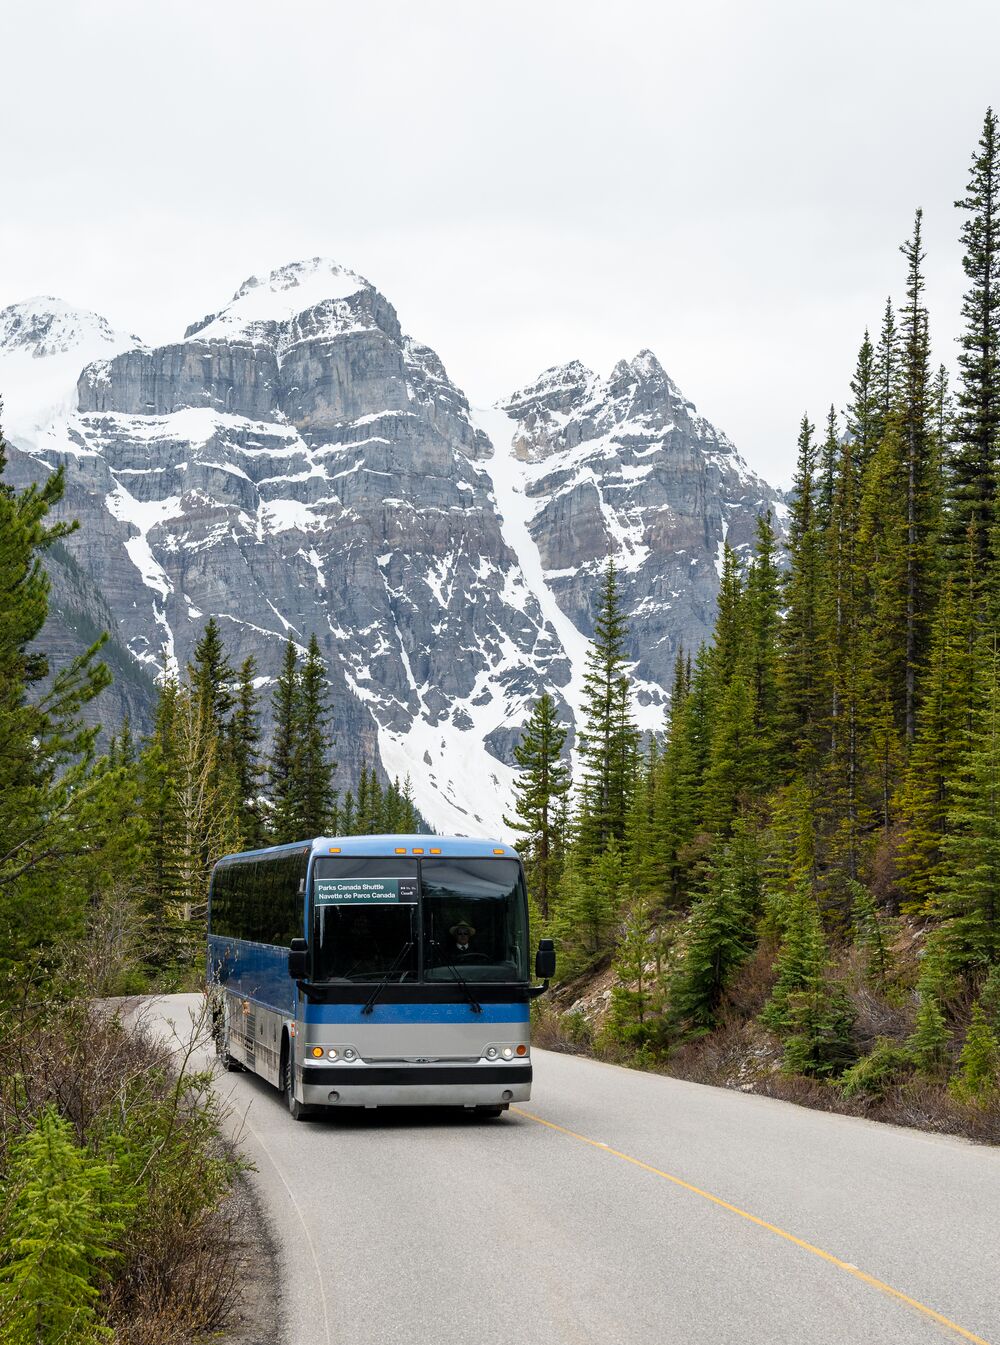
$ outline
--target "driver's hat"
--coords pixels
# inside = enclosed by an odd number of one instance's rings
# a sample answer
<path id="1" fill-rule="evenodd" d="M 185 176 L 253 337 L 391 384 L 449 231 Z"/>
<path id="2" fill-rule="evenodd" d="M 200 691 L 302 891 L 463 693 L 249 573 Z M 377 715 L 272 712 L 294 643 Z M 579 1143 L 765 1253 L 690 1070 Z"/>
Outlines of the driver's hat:
<path id="1" fill-rule="evenodd" d="M 456 936 L 463 931 L 467 932 L 470 937 L 475 935 L 476 929 L 467 922 L 461 921 L 451 927 L 449 931 L 451 935 Z"/>

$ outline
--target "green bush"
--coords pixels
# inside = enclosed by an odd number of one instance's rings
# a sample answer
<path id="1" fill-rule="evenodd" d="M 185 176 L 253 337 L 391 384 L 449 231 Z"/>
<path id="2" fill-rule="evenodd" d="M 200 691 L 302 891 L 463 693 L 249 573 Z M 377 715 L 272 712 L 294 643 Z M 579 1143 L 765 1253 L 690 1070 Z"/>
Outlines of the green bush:
<path id="1" fill-rule="evenodd" d="M 13 1143 L 7 1184 L 13 1193 L 0 1235 L 0 1313 L 6 1345 L 83 1345 L 112 1338 L 113 1333 L 97 1319 L 99 1287 L 117 1253 L 115 1242 L 124 1229 L 126 1217 L 135 1203 L 135 1191 L 121 1185 L 121 1175 L 108 1163 L 94 1158 L 75 1143 L 71 1126 L 50 1106 L 43 1111 L 35 1127 Z"/>
<path id="2" fill-rule="evenodd" d="M 915 1065 L 913 1053 L 905 1046 L 886 1038 L 879 1038 L 871 1052 L 845 1071 L 838 1082 L 845 1097 L 852 1098 L 864 1096 L 876 1100 L 881 1099 L 889 1088 L 902 1081 L 913 1072 Z"/>

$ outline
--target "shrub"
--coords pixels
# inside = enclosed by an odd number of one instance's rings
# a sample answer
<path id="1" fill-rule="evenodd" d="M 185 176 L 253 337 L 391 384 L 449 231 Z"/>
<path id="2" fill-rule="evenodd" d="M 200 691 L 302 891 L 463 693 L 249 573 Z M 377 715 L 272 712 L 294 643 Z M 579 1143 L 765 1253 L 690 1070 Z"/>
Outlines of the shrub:
<path id="1" fill-rule="evenodd" d="M 125 1228 L 125 1216 L 136 1201 L 135 1189 L 122 1188 L 120 1177 L 108 1163 L 97 1160 L 75 1143 L 71 1126 L 48 1105 L 35 1126 L 13 1144 L 8 1181 L 13 1194 L 0 1233 L 0 1304 L 6 1345 L 55 1345 L 70 1341 L 81 1343 L 112 1339 L 112 1332 L 97 1319 L 98 1285 L 107 1273 L 108 1263 L 118 1255 L 114 1242 Z"/>
<path id="2" fill-rule="evenodd" d="M 871 1052 L 845 1071 L 838 1082 L 843 1095 L 848 1098 L 863 1097 L 880 1100 L 890 1088 L 905 1079 L 914 1069 L 914 1056 L 908 1048 L 886 1038 L 879 1038 Z"/>
<path id="3" fill-rule="evenodd" d="M 977 1105 L 984 1105 L 994 1097 L 1000 1085 L 1000 1044 L 988 1021 L 981 1005 L 978 1001 L 973 1005 L 971 1021 L 959 1059 L 959 1071 L 950 1086 L 953 1095 L 960 1101 Z"/>

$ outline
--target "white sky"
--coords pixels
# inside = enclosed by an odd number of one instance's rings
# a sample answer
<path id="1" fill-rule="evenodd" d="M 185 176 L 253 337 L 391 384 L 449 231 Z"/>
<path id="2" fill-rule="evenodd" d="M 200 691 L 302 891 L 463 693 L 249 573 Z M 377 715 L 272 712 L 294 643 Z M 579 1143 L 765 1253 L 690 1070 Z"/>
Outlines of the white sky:
<path id="1" fill-rule="evenodd" d="M 788 481 L 801 411 L 819 420 L 832 399 L 841 407 L 864 325 L 877 326 L 886 294 L 902 294 L 899 254 L 917 204 L 925 208 L 929 298 L 936 357 L 952 365 L 962 283 L 954 200 L 962 191 L 986 104 L 1000 105 L 1000 6 L 993 0 L 619 0 L 148 0 L 9 0 L 0 10 L 4 106 L 0 134 L 0 306 L 41 292 L 92 308 L 151 342 L 167 341 L 227 299 L 245 277 L 299 257 L 328 255 L 369 277 L 395 304 L 405 329 L 434 347 L 475 404 L 489 403 L 554 364 L 578 357 L 601 372 L 647 345 L 707 417 L 731 434 L 753 466 L 778 484 Z"/>

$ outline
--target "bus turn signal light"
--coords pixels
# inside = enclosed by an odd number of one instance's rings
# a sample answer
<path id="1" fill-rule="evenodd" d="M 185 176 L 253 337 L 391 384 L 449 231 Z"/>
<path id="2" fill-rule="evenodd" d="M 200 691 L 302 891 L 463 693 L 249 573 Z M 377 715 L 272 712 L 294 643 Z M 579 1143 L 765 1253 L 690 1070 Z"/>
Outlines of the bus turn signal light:
<path id="1" fill-rule="evenodd" d="M 527 1051 L 527 1047 L 523 1044 L 519 1044 L 516 1049 L 516 1054 L 520 1057 L 526 1056 Z"/>
<path id="2" fill-rule="evenodd" d="M 319 1046 L 314 1046 L 311 1050 L 311 1055 L 315 1058 L 322 1058 L 324 1053 L 323 1048 Z"/>

